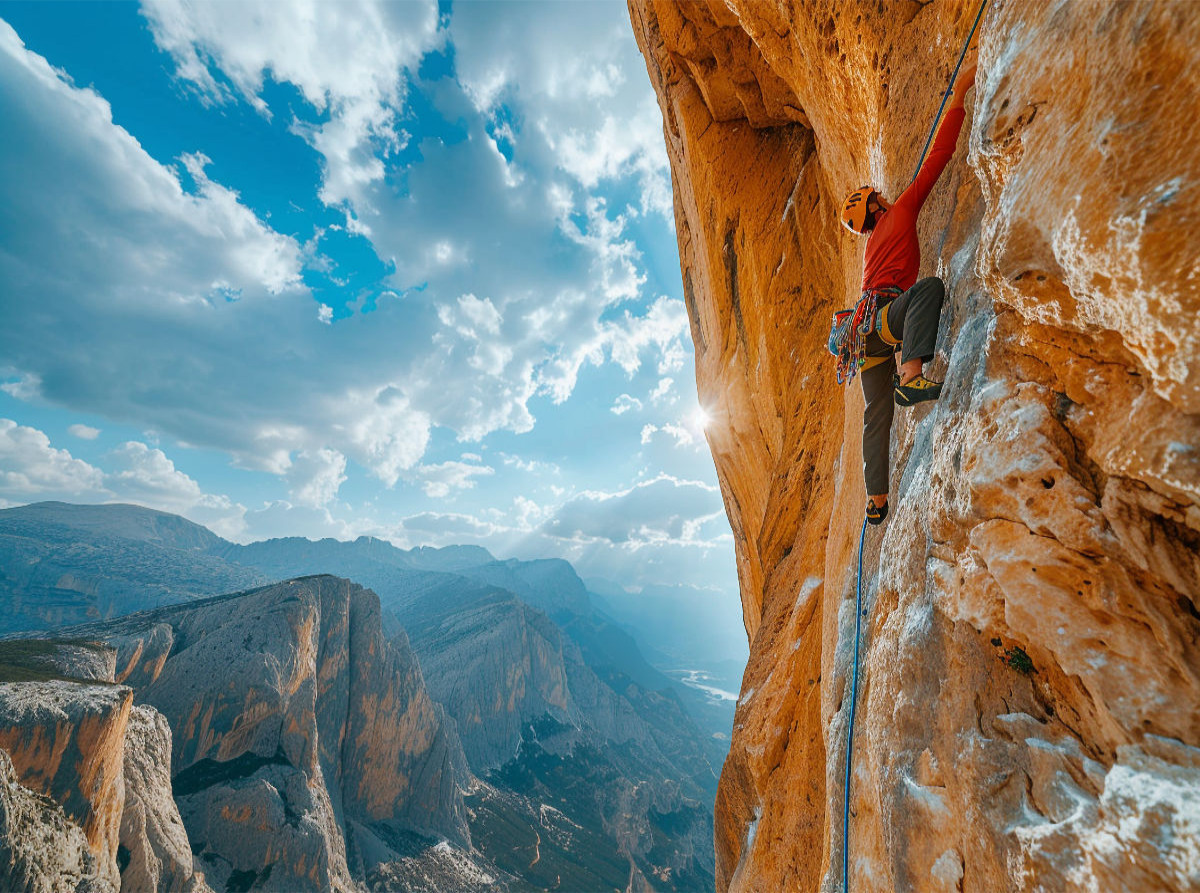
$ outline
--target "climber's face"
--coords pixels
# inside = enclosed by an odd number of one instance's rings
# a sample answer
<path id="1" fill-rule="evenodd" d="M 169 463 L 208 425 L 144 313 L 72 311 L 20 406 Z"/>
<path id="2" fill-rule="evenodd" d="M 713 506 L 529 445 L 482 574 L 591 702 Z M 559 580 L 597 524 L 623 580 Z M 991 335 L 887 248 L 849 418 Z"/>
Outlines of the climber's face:
<path id="1" fill-rule="evenodd" d="M 868 203 L 868 210 L 877 216 L 891 208 L 891 204 L 885 200 L 877 193 L 872 195 Z"/>

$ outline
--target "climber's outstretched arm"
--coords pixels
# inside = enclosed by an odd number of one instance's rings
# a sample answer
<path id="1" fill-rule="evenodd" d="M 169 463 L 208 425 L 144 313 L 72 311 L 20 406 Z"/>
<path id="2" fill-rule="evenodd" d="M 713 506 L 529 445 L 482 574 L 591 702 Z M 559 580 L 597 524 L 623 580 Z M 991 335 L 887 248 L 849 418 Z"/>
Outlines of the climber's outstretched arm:
<path id="1" fill-rule="evenodd" d="M 913 182 L 897 199 L 896 206 L 905 206 L 915 217 L 955 151 L 959 134 L 965 115 L 963 105 L 966 93 L 975 83 L 976 66 L 971 64 L 959 74 L 954 85 L 950 104 L 940 123 L 932 147 Z"/>

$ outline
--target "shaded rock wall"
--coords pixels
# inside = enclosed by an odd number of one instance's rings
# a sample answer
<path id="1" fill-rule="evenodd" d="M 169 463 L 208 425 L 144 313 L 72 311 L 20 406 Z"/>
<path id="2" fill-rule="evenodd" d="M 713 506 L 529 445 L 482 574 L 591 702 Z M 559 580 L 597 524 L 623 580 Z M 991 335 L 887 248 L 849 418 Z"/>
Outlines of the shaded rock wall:
<path id="1" fill-rule="evenodd" d="M 170 771 L 172 746 L 171 730 L 165 718 L 151 706 L 139 705 L 131 710 L 127 725 L 124 755 L 125 800 L 120 827 L 120 845 L 129 857 L 121 872 L 122 889 L 153 891 L 160 893 L 203 893 L 209 889 L 201 877 L 196 876 L 190 842 L 172 794 Z"/>
<path id="2" fill-rule="evenodd" d="M 3 672 L 11 676 L 22 670 L 39 678 L 0 684 L 0 749 L 12 778 L 8 835 L 0 846 L 0 879 L 7 870 L 8 882 L 0 881 L 0 889 L 57 890 L 129 889 L 207 893 L 204 877 L 194 871 L 191 847 L 171 789 L 171 731 L 162 715 L 149 706 L 131 707 L 133 690 L 112 683 L 116 650 L 83 640 L 5 642 Z"/>
<path id="3" fill-rule="evenodd" d="M 868 533 L 866 630 L 852 802 L 853 890 L 1190 890 L 1200 885 L 1200 709 L 1200 379 L 1196 234 L 1200 159 L 1189 133 L 1200 110 L 1196 67 L 1200 11 L 1191 3 L 992 2 L 980 28 L 980 73 L 957 154 L 921 214 L 922 275 L 941 275 L 949 288 L 932 375 L 948 382 L 939 405 L 899 412 L 893 430 L 892 516 L 883 532 Z M 684 290 L 692 327 L 701 400 L 715 420 L 708 433 L 733 531 L 751 654 L 715 813 L 719 888 L 838 890 L 856 547 L 862 516 L 861 389 L 838 390 L 824 345 L 830 313 L 856 300 L 863 243 L 836 226 L 836 210 L 847 191 L 869 181 L 893 199 L 908 183 L 977 6 L 975 0 L 884 4 L 630 1 L 631 20 L 660 100 L 673 177 Z"/>
<path id="4" fill-rule="evenodd" d="M 640 873 L 639 863 L 650 873 L 671 866 L 664 889 L 675 889 L 676 876 L 712 879 L 711 851 L 694 845 L 693 837 L 708 836 L 704 786 L 713 777 L 694 723 L 672 694 L 644 689 L 621 673 L 604 680 L 586 662 L 579 646 L 543 613 L 506 591 L 454 576 L 418 577 L 384 595 L 383 604 L 398 611 L 428 676 L 430 691 L 454 719 L 472 770 L 504 789 L 510 788 L 538 802 L 554 802 L 571 821 L 594 821 L 630 864 L 621 874 Z M 527 578 L 535 585 L 560 575 L 562 564 L 539 561 Z M 589 870 L 608 856 L 589 851 L 572 854 L 573 843 L 564 848 Z M 480 576 L 491 578 L 495 570 L 519 580 L 522 569 L 515 565 L 488 566 Z M 608 885 L 596 876 L 561 879 L 564 884 L 588 888 Z M 553 594 L 541 592 L 539 602 L 554 606 Z M 555 837 L 539 818 L 540 837 Z M 558 767 L 543 778 L 538 775 L 549 766 Z M 573 587 L 567 586 L 564 601 L 570 602 Z M 509 866 L 518 876 L 526 866 Z"/>
<path id="5" fill-rule="evenodd" d="M 0 683 L 0 748 L 8 753 L 21 785 L 60 804 L 67 818 L 79 825 L 96 860 L 96 876 L 116 888 L 120 886 L 117 858 L 121 817 L 124 801 L 124 775 L 123 770 L 125 731 L 132 703 L 132 691 L 124 687 L 51 680 L 45 682 Z"/>
<path id="6" fill-rule="evenodd" d="M 102 877 L 95 857 L 81 828 L 65 815 L 61 806 L 21 785 L 16 771 L 7 753 L 0 749 L 0 889 L 34 891 L 49 893 L 111 893 L 116 889 L 107 875 Z"/>

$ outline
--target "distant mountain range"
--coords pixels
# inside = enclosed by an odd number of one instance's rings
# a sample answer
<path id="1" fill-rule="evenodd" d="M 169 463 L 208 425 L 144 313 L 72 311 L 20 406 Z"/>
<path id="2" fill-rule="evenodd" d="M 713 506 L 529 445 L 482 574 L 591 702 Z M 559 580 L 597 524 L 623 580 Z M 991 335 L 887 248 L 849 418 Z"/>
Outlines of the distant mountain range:
<path id="1" fill-rule="evenodd" d="M 395 654 L 389 673 L 408 679 L 401 702 L 428 700 L 427 720 L 399 728 L 419 742 L 445 740 L 434 792 L 350 807 L 344 784 L 329 788 L 330 777 L 342 778 L 358 764 L 318 762 L 351 880 L 381 889 L 407 889 L 416 860 L 450 859 L 437 840 L 461 851 L 466 866 L 515 889 L 704 889 L 713 885 L 712 806 L 733 708 L 667 677 L 644 658 L 637 640 L 653 636 L 598 611 L 582 581 L 567 561 L 499 561 L 477 546 L 405 550 L 367 536 L 352 542 L 290 538 L 237 546 L 182 518 L 133 506 L 85 506 L 45 503 L 0 511 L 0 632 L 12 634 L 52 629 L 71 638 L 95 639 L 137 659 L 118 658 L 113 680 L 133 687 L 135 701 L 160 709 L 175 736 L 172 775 L 185 826 L 209 845 L 196 859 L 213 877 L 252 870 L 254 847 L 233 857 L 219 848 L 210 806 L 197 806 L 194 778 L 226 777 L 225 762 L 242 759 L 239 779 L 267 777 L 285 770 L 276 758 L 280 743 L 245 730 L 250 717 L 261 726 L 260 686 L 238 666 L 286 666 L 306 648 L 298 631 L 273 635 L 243 616 L 272 589 L 207 601 L 204 597 L 311 575 L 336 575 L 373 590 L 348 599 L 360 616 L 375 603 L 380 646 Z M 218 690 L 227 671 L 233 693 L 248 684 L 254 696 L 220 695 L 222 743 L 214 746 L 214 725 L 195 686 L 201 677 Z M 364 640 L 320 634 L 317 661 L 362 662 Z M 348 710 L 377 711 L 385 684 L 377 681 L 347 691 Z M 203 645 L 205 671 L 166 670 Z M 314 781 L 292 752 L 286 764 Z M 409 768 L 404 777 L 430 779 L 427 770 Z M 391 770 L 374 768 L 372 788 Z M 207 621 L 179 620 L 200 610 Z M 324 609 L 313 623 L 329 625 Z M 216 797 L 230 809 L 229 791 Z"/>

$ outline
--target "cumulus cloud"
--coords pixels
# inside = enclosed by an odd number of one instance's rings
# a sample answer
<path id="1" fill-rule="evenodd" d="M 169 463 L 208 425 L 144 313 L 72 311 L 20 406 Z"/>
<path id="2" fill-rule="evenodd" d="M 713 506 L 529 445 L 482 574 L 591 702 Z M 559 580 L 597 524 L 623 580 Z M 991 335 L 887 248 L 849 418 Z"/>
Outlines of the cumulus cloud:
<path id="1" fill-rule="evenodd" d="M 206 493 L 194 479 L 178 469 L 163 451 L 140 442 L 131 441 L 123 444 L 105 456 L 109 470 L 104 479 L 105 486 L 119 501 L 131 502 L 182 515 L 211 529 L 222 536 L 237 536 L 244 528 L 245 508 L 224 495 Z"/>
<path id="2" fill-rule="evenodd" d="M 0 101 L 9 133 L 7 174 L 0 178 L 6 201 L 6 217 L 22 224 L 6 231 L 10 289 L 20 283 L 82 288 L 95 303 L 119 297 L 120 306 L 175 317 L 185 305 L 209 302 L 234 290 L 245 299 L 274 294 L 299 283 L 300 249 L 295 240 L 271 231 L 236 201 L 236 195 L 205 177 L 203 156 L 187 156 L 184 161 L 196 185 L 196 193 L 186 193 L 176 172 L 153 161 L 129 133 L 113 123 L 109 104 L 92 90 L 75 88 L 39 56 L 27 51 L 9 24 L 0 21 Z M 105 221 L 103 240 L 88 235 L 99 221 Z M 119 295 L 111 294 L 116 271 L 121 270 Z"/>
<path id="3" fill-rule="evenodd" d="M 651 444 L 657 435 L 661 433 L 673 439 L 676 446 L 686 446 L 695 444 L 699 442 L 697 436 L 689 429 L 681 425 L 671 423 L 667 423 L 661 426 L 657 426 L 653 424 L 646 424 L 643 428 L 641 434 L 641 444 Z"/>
<path id="4" fill-rule="evenodd" d="M 531 474 L 541 475 L 545 474 L 552 475 L 561 475 L 562 471 L 561 467 L 554 463 L 535 460 L 527 460 L 515 455 L 504 453 L 497 454 L 504 465 Z"/>
<path id="5" fill-rule="evenodd" d="M 670 398 L 670 402 L 677 400 L 677 396 L 673 396 L 674 379 L 670 377 L 662 377 L 649 396 L 650 401 L 655 404 L 659 404 L 665 402 Z"/>
<path id="6" fill-rule="evenodd" d="M 335 498 L 341 485 L 346 479 L 346 456 L 335 450 L 322 448 L 314 450 L 302 450 L 293 458 L 285 476 L 291 489 L 291 495 L 302 507 L 318 508 L 326 505 Z"/>
<path id="7" fill-rule="evenodd" d="M 20 425 L 9 419 L 0 419 L 0 495 L 7 500 L 19 502 L 52 498 L 76 498 L 95 497 L 104 494 L 104 475 L 100 470 L 81 460 L 76 459 L 66 450 L 55 449 L 46 435 L 38 429 Z"/>
<path id="8" fill-rule="evenodd" d="M 95 440 L 101 432 L 100 429 L 82 424 L 73 424 L 68 427 L 68 433 L 77 438 L 85 440 Z"/>
<path id="9" fill-rule="evenodd" d="M 448 461 L 434 465 L 421 465 L 416 470 L 416 478 L 421 484 L 426 495 L 431 498 L 440 499 L 449 496 L 452 491 L 474 488 L 476 477 L 493 475 L 495 471 L 492 467 L 482 464 L 454 461 Z"/>
<path id="10" fill-rule="evenodd" d="M 157 45 L 173 57 L 179 77 L 190 83 L 210 102 L 225 102 L 240 97 L 266 116 L 272 112 L 262 95 L 266 78 L 295 85 L 315 112 L 309 120 L 295 120 L 293 127 L 321 154 L 325 168 L 321 197 L 329 205 L 345 204 L 356 213 L 348 222 L 366 230 L 358 215 L 364 211 L 364 188 L 384 177 L 386 157 L 402 148 L 408 139 L 398 123 L 406 88 L 405 71 L 416 67 L 426 52 L 440 44 L 437 4 L 431 0 L 400 3 L 305 0 L 285 4 L 263 0 L 243 0 L 234 4 L 189 3 L 178 0 L 143 0 L 142 9 Z"/>
<path id="11" fill-rule="evenodd" d="M 600 4 L 471 4 L 467 11 L 456 7 L 449 29 L 457 51 L 459 77 L 478 111 L 494 115 L 501 106 L 519 102 L 524 116 L 543 137 L 555 166 L 571 175 L 584 188 L 591 189 L 604 180 L 633 176 L 639 181 L 642 209 L 658 212 L 666 222 L 673 223 L 668 163 L 662 137 L 662 118 L 652 93 L 645 89 L 645 63 L 630 36 L 627 18 Z"/>
<path id="12" fill-rule="evenodd" d="M 545 533 L 561 539 L 606 540 L 611 543 L 637 545 L 667 541 L 694 542 L 705 525 L 721 515 L 723 508 L 718 489 L 700 482 L 679 480 L 668 475 L 662 475 L 622 491 L 611 493 L 591 491 L 583 493 L 564 504 L 541 528 Z"/>
<path id="13" fill-rule="evenodd" d="M 247 510 L 244 516 L 244 529 L 236 535 L 226 537 L 241 542 L 251 542 L 265 539 L 298 536 L 319 539 L 328 537 L 343 540 L 352 540 L 361 535 L 372 535 L 380 532 L 372 523 L 364 519 L 354 522 L 337 518 L 326 508 L 296 505 L 286 500 L 273 500 L 260 508 Z"/>

